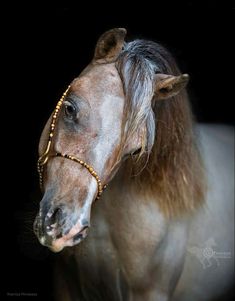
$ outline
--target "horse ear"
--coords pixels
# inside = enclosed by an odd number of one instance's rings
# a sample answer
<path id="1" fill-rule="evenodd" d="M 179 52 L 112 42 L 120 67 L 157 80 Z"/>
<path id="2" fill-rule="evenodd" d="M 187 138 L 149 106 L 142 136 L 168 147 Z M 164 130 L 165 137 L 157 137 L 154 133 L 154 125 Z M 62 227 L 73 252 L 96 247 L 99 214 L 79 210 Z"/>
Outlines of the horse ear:
<path id="1" fill-rule="evenodd" d="M 124 44 L 124 40 L 126 33 L 126 29 L 122 28 L 115 28 L 108 31 L 101 35 L 96 45 L 95 51 L 94 58 L 93 60 L 98 63 L 107 63 L 114 62 L 117 58 L 121 51 Z"/>
<path id="2" fill-rule="evenodd" d="M 171 97 L 179 93 L 187 84 L 189 79 L 189 75 L 188 74 L 184 74 L 177 76 L 162 74 L 156 74 L 155 77 L 155 94 L 158 100 L 159 99 L 166 99 Z"/>

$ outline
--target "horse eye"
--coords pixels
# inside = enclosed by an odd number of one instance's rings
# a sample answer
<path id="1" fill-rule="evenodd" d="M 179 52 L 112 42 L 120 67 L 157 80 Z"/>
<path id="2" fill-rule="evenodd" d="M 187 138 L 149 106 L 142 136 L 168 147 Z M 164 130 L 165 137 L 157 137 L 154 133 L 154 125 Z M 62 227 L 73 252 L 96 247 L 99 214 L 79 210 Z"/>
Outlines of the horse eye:
<path id="1" fill-rule="evenodd" d="M 65 115 L 70 119 L 74 119 L 76 116 L 76 108 L 71 102 L 67 101 L 65 102 L 64 103 L 64 107 Z"/>

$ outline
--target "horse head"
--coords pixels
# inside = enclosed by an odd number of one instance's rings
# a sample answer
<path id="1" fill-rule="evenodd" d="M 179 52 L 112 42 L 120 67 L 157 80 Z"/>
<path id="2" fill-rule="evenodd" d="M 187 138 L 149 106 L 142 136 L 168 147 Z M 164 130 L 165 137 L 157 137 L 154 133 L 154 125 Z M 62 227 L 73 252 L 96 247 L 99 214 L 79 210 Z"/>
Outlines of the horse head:
<path id="1" fill-rule="evenodd" d="M 132 52 L 128 50 L 128 43 L 124 42 L 126 29 L 113 29 L 103 34 L 97 42 L 93 60 L 71 84 L 48 121 L 42 133 L 39 145 L 39 154 L 42 158 L 39 162 L 39 170 L 41 170 L 43 197 L 40 203 L 40 208 L 34 224 L 34 230 L 40 242 L 55 252 L 62 250 L 66 246 L 74 246 L 87 236 L 90 220 L 91 206 L 95 199 L 100 196 L 103 191 L 104 185 L 109 183 L 126 157 L 138 151 L 142 153 L 150 152 L 152 147 L 155 133 L 154 128 L 154 114 L 152 108 L 153 102 L 171 97 L 184 88 L 188 80 L 188 75 L 172 75 L 159 72 L 158 66 L 149 60 L 145 60 L 149 71 L 144 77 L 138 74 L 138 69 L 133 70 L 131 61 L 139 56 L 132 56 Z M 130 88 L 134 91 L 136 98 L 131 105 L 127 106 Z"/>

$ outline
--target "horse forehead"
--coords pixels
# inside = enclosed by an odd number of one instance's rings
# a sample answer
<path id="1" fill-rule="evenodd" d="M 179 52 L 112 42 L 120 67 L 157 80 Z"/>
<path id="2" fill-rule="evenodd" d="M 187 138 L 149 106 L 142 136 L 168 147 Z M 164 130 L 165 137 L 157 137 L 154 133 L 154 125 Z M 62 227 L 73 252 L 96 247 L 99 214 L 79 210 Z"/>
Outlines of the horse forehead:
<path id="1" fill-rule="evenodd" d="M 110 95 L 122 97 L 124 96 L 122 84 L 120 77 L 116 68 L 114 64 L 107 64 L 105 65 L 100 65 L 88 66 L 82 73 L 79 77 L 74 80 L 71 86 L 72 91 L 77 94 L 83 94 L 83 95 L 87 94 L 91 97 L 93 94 L 97 99 L 97 95 L 101 97 L 106 95 Z"/>

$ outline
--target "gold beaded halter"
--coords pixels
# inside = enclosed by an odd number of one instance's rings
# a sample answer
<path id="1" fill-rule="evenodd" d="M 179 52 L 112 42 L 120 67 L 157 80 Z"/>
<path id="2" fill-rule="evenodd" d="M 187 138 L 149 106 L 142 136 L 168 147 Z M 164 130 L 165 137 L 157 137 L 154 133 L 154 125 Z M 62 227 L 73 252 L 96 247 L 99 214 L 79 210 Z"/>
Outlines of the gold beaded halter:
<path id="1" fill-rule="evenodd" d="M 39 174 L 39 179 L 41 190 L 43 187 L 43 173 L 44 165 L 48 162 L 49 158 L 49 156 L 53 156 L 66 158 L 78 163 L 87 169 L 92 176 L 96 179 L 97 183 L 98 190 L 96 198 L 97 201 L 99 199 L 103 191 L 106 187 L 108 185 L 102 185 L 101 181 L 98 175 L 93 168 L 93 167 L 88 164 L 80 159 L 72 155 L 64 154 L 57 152 L 53 155 L 49 155 L 51 145 L 53 136 L 54 135 L 55 125 L 57 120 L 58 114 L 60 110 L 64 100 L 70 88 L 70 86 L 68 86 L 68 87 L 62 96 L 57 104 L 52 116 L 52 120 L 50 126 L 48 142 L 44 153 L 39 157 L 37 165 L 37 169 Z"/>

